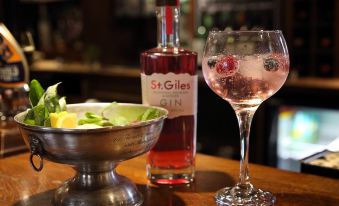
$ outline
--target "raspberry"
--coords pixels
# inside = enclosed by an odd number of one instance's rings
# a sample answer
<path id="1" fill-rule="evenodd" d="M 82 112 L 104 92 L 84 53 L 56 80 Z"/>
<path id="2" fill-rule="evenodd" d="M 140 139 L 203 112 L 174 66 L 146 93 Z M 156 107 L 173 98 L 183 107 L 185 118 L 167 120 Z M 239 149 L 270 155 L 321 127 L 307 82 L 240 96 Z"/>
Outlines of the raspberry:
<path id="1" fill-rule="evenodd" d="M 217 62 L 215 67 L 218 74 L 225 76 L 230 76 L 236 73 L 238 67 L 238 63 L 234 57 L 232 56 L 227 56 L 223 57 Z"/>

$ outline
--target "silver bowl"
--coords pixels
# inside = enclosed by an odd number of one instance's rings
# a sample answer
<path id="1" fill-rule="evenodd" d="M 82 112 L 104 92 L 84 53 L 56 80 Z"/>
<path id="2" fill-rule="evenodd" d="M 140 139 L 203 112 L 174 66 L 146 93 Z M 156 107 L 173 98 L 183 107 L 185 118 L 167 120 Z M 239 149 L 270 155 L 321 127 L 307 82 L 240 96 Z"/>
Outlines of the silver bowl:
<path id="1" fill-rule="evenodd" d="M 157 107 L 152 107 L 161 111 L 161 117 L 152 120 L 136 123 L 126 126 L 118 126 L 106 127 L 95 129 L 63 129 L 35 126 L 28 125 L 23 123 L 26 112 L 23 112 L 15 116 L 15 120 L 19 126 L 20 131 L 26 144 L 30 147 L 31 154 L 30 161 L 35 170 L 40 171 L 43 167 L 43 159 L 45 158 L 51 161 L 64 164 L 72 165 L 77 172 L 75 176 L 66 182 L 56 190 L 53 201 L 53 205 L 72 206 L 70 205 L 93 206 L 102 206 L 106 205 L 123 206 L 134 206 L 141 205 L 143 201 L 141 193 L 137 190 L 135 185 L 125 177 L 118 175 L 114 170 L 120 162 L 140 155 L 148 151 L 155 145 L 161 131 L 164 119 L 166 118 L 168 113 L 165 109 Z M 83 117 L 85 112 L 94 112 L 98 113 L 110 103 L 84 103 L 67 105 L 67 111 L 77 113 L 79 118 Z M 150 107 L 138 104 L 119 104 L 111 113 L 134 109 L 136 115 Z M 40 162 L 36 163 L 37 157 Z"/>

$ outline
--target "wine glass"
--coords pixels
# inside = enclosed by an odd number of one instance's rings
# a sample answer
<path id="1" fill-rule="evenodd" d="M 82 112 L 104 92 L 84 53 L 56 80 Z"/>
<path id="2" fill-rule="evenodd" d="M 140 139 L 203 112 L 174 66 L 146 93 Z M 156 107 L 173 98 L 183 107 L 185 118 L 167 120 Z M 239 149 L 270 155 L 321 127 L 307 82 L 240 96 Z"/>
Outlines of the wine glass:
<path id="1" fill-rule="evenodd" d="M 220 190 L 216 193 L 215 200 L 220 205 L 248 205 L 259 206 L 273 205 L 275 201 L 275 197 L 270 193 L 254 187 L 250 182 L 248 166 L 249 152 L 249 138 L 251 122 L 254 114 L 261 103 L 279 90 L 286 80 L 289 70 L 289 58 L 287 46 L 281 31 L 277 30 L 273 31 L 210 31 L 204 50 L 202 63 L 203 73 L 205 80 L 211 89 L 218 95 L 230 103 L 236 114 L 238 120 L 240 131 L 241 154 L 240 165 L 240 174 L 238 183 L 233 187 L 227 187 Z"/>

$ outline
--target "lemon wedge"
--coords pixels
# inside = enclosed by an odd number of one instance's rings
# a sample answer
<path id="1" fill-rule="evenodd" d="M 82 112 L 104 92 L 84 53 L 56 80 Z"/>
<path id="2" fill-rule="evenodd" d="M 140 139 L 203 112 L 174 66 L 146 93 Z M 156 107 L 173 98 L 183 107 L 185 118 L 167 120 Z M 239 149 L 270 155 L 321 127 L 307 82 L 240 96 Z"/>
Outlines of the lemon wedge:
<path id="1" fill-rule="evenodd" d="M 77 114 L 75 113 L 69 113 L 65 111 L 58 113 L 50 113 L 50 115 L 51 127 L 56 128 L 76 128 L 77 126 Z"/>

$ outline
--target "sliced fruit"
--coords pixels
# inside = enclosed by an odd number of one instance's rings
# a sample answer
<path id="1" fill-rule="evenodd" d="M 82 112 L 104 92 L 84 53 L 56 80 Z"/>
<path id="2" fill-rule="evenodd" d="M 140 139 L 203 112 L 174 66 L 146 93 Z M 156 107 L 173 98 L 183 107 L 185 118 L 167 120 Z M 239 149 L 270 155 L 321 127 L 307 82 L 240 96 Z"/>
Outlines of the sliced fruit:
<path id="1" fill-rule="evenodd" d="M 65 111 L 58 113 L 50 113 L 50 117 L 51 127 L 56 128 L 76 128 L 77 126 L 77 114 L 75 113 L 69 113 Z"/>

